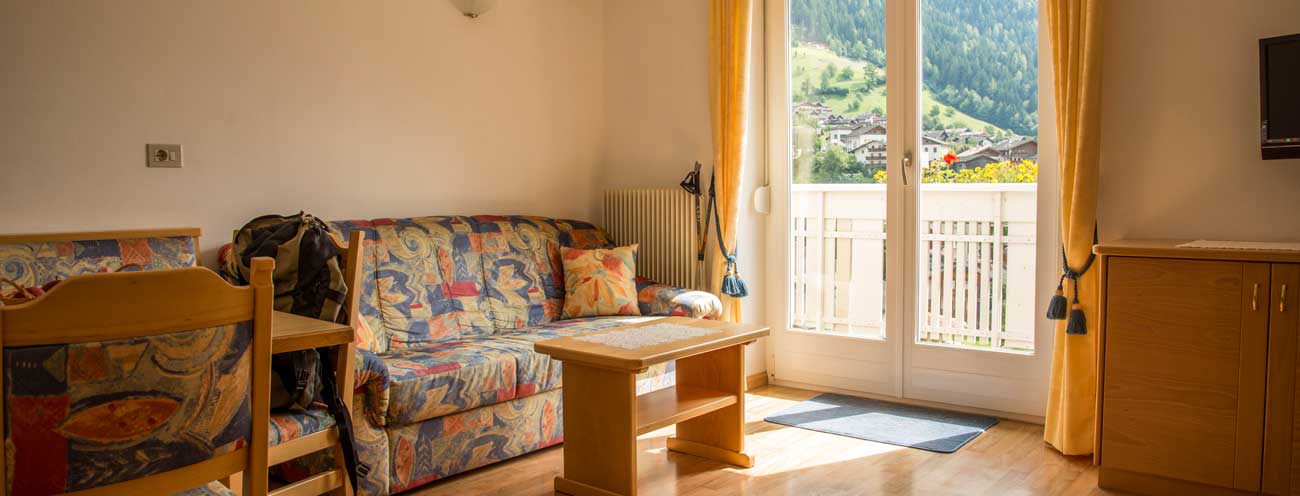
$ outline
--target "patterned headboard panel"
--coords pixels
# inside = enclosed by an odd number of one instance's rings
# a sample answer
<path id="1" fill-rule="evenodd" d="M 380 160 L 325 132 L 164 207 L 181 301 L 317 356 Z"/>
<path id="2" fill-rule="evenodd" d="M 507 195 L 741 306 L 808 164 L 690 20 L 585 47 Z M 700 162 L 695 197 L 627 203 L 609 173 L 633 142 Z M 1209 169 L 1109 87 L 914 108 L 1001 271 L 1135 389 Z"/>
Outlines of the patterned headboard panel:
<path id="1" fill-rule="evenodd" d="M 144 337 L 85 343 L 4 348 L 6 442 L 9 447 L 9 474 L 25 474 L 14 479 L 10 494 L 51 494 L 98 487 L 188 466 L 246 446 L 250 430 L 250 381 L 252 321 Z"/>
<path id="2" fill-rule="evenodd" d="M 196 265 L 197 241 L 200 231 L 196 228 L 22 235 L 0 235 L 0 275 L 28 287 L 43 285 L 51 281 L 89 273 L 114 271 L 127 264 L 139 264 L 143 270 L 182 268 Z"/>

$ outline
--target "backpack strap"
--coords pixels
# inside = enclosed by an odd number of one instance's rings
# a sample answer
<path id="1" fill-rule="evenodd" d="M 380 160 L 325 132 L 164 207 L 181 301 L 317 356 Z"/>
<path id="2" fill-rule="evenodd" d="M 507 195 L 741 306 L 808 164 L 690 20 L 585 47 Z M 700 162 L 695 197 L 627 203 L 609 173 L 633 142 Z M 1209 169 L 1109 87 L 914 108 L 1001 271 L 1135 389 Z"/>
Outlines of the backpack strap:
<path id="1" fill-rule="evenodd" d="M 321 399 L 325 402 L 330 414 L 334 417 L 339 436 L 339 441 L 349 479 L 355 492 L 357 488 L 358 475 L 365 477 L 371 469 L 367 464 L 359 463 L 353 436 L 353 427 L 350 413 L 342 400 L 338 387 L 335 370 L 335 361 L 323 356 L 321 363 L 322 370 L 321 385 Z"/>

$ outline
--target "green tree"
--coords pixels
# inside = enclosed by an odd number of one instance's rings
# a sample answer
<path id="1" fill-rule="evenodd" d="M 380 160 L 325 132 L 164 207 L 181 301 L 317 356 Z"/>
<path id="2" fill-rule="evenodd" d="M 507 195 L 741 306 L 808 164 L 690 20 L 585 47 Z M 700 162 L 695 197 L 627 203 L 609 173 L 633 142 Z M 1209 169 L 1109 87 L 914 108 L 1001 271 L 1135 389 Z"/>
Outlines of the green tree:
<path id="1" fill-rule="evenodd" d="M 845 177 L 857 166 L 856 159 L 840 146 L 828 146 L 816 155 L 813 166 L 813 178 L 816 183 L 834 183 L 845 182 Z"/>
<path id="2" fill-rule="evenodd" d="M 852 66 L 846 66 L 842 71 L 841 70 L 836 78 L 840 81 L 849 81 L 853 79 L 855 72 Z"/>
<path id="3" fill-rule="evenodd" d="M 838 73 L 838 68 L 836 64 L 832 63 L 823 69 L 821 76 L 821 81 L 823 85 L 827 85 L 835 78 Z"/>
<path id="4" fill-rule="evenodd" d="M 927 131 L 932 130 L 938 130 L 942 129 L 942 125 L 937 116 L 937 112 L 932 112 L 922 116 L 922 129 Z"/>

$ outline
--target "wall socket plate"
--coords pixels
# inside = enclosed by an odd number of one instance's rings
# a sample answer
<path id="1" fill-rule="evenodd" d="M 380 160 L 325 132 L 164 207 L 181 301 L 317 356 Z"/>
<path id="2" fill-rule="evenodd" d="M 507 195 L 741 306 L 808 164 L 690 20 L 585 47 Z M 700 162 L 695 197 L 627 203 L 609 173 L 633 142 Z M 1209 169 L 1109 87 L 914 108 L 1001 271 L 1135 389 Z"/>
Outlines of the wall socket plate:
<path id="1" fill-rule="evenodd" d="M 178 144 L 146 144 L 146 166 L 152 168 L 180 168 L 183 166 L 182 153 L 182 146 Z"/>

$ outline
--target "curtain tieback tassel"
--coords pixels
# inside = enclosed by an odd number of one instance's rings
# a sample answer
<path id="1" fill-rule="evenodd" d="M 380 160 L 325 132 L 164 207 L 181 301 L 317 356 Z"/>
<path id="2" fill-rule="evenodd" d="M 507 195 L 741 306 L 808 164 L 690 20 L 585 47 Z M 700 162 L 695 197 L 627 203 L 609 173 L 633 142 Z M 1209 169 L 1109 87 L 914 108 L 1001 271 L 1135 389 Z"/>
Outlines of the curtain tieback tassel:
<path id="1" fill-rule="evenodd" d="M 1061 254 L 1061 269 L 1062 273 L 1054 296 L 1050 299 L 1046 317 L 1052 320 L 1067 320 L 1066 330 L 1067 334 L 1083 335 L 1087 333 L 1086 315 L 1082 309 L 1079 298 L 1079 280 L 1091 267 L 1095 261 L 1096 257 L 1095 253 L 1091 253 L 1081 268 L 1077 270 L 1073 269 L 1068 262 L 1067 255 L 1064 243 L 1062 243 Z M 1068 278 L 1073 286 L 1073 302 L 1067 302 L 1064 292 L 1064 282 Z M 1098 236 L 1097 225 L 1094 225 L 1093 245 L 1097 244 Z M 1069 309 L 1067 318 L 1067 308 Z"/>
<path id="2" fill-rule="evenodd" d="M 723 294 L 735 298 L 743 298 L 749 295 L 749 291 L 746 284 L 740 277 L 736 268 L 735 255 L 727 256 L 726 268 L 727 272 L 723 279 L 721 290 Z"/>
<path id="3" fill-rule="evenodd" d="M 1079 290 L 1078 275 L 1073 275 L 1071 278 L 1074 289 L 1074 296 L 1065 332 L 1068 334 L 1082 335 L 1087 334 L 1086 316 L 1080 306 L 1078 295 Z"/>
<path id="4" fill-rule="evenodd" d="M 1051 297 L 1046 316 L 1049 320 L 1065 320 L 1070 306 L 1068 301 L 1064 295 L 1063 284 L 1066 276 L 1062 275 L 1054 296 Z"/>

